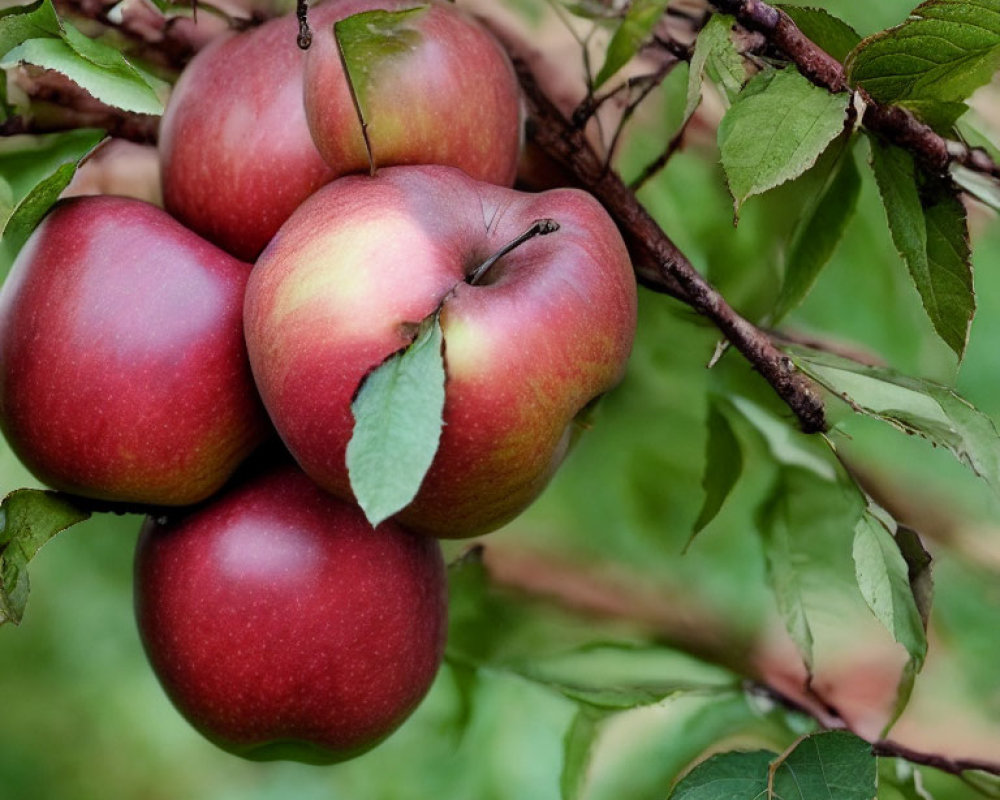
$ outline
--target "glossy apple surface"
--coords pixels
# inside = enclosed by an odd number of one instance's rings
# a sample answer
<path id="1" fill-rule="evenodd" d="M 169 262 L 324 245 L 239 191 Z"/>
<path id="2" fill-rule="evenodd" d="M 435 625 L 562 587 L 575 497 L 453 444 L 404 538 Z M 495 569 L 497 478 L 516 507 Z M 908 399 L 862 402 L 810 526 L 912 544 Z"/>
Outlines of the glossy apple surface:
<path id="1" fill-rule="evenodd" d="M 400 167 L 381 170 L 376 177 L 357 176 L 340 179 L 315 193 L 286 223 L 255 265 L 248 287 L 244 319 L 251 364 L 262 398 L 280 435 L 305 472 L 331 493 L 351 498 L 344 453 L 354 427 L 350 403 L 363 377 L 391 354 L 407 346 L 417 325 L 440 306 L 447 379 L 443 429 L 438 451 L 416 498 L 397 518 L 409 527 L 441 537 L 465 537 L 492 530 L 515 516 L 539 494 L 565 454 L 577 416 L 592 399 L 613 387 L 623 376 L 636 324 L 636 286 L 628 255 L 616 227 L 596 199 L 578 190 L 558 190 L 532 195 L 473 181 L 457 170 L 441 167 Z M 557 232 L 531 239 L 498 261 L 476 286 L 465 282 L 470 271 L 541 218 L 551 218 L 561 226 Z"/>
<path id="2" fill-rule="evenodd" d="M 16 454 L 41 481 L 57 489 L 98 499 L 136 503 L 182 505 L 199 501 L 217 490 L 270 429 L 251 377 L 242 336 L 242 300 L 250 268 L 194 234 L 158 208 L 137 200 L 105 196 L 75 198 L 56 205 L 21 251 L 0 294 L 0 426 Z"/>
<path id="3" fill-rule="evenodd" d="M 473 178 L 510 187 L 514 180 L 521 142 L 521 99 L 518 83 L 509 59 L 494 38 L 471 17 L 450 3 L 437 1 L 421 3 L 410 0 L 357 0 L 340 4 L 340 15 L 372 10 L 405 11 L 403 17 L 374 17 L 365 23 L 367 31 L 376 35 L 365 43 L 362 67 L 349 72 L 367 124 L 367 147 L 332 25 L 316 24 L 305 68 L 305 107 L 310 129 L 319 151 L 338 175 L 370 170 L 368 147 L 375 165 L 438 164 L 460 168 Z"/>
<path id="4" fill-rule="evenodd" d="M 359 510 L 324 493 L 294 467 L 263 474 L 224 494 L 189 515 L 168 521 L 145 520 L 135 559 L 135 606 L 141 639 L 156 674 L 176 707 L 200 732 L 226 750 L 257 761 L 284 758 L 320 763 L 344 760 L 371 748 L 401 724 L 425 695 L 439 667 L 446 631 L 446 584 L 439 544 L 386 521 L 374 531 Z"/>
<path id="5" fill-rule="evenodd" d="M 315 148 L 306 123 L 302 100 L 304 52 L 296 46 L 297 23 L 293 15 L 268 22 L 248 32 L 221 37 L 199 53 L 184 70 L 171 95 L 160 126 L 159 143 L 164 203 L 167 210 L 190 228 L 239 258 L 253 260 L 282 223 L 311 192 L 334 177 Z M 312 10 L 313 23 L 320 26 L 330 14 L 331 3 Z"/>

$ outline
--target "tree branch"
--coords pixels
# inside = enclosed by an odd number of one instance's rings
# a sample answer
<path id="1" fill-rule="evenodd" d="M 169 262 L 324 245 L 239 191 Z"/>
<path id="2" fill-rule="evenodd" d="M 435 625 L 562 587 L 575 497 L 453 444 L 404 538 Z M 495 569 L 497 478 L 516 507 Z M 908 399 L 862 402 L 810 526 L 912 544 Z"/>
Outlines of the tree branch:
<path id="1" fill-rule="evenodd" d="M 805 687 L 794 695 L 778 687 L 761 672 L 755 655 L 756 643 L 742 635 L 722 618 L 692 604 L 669 597 L 660 585 L 655 589 L 637 584 L 633 576 L 616 576 L 605 568 L 594 570 L 551 554 L 516 546 L 517 545 L 475 545 L 477 556 L 482 558 L 491 580 L 495 585 L 528 598 L 541 599 L 573 614 L 589 618 L 625 622 L 648 632 L 660 644 L 684 651 L 708 663 L 723 667 L 743 679 L 746 692 L 767 698 L 783 708 L 813 718 L 823 730 L 853 730 L 850 722 L 821 696 Z M 958 776 L 971 771 L 1000 776 L 1000 763 L 981 759 L 957 758 L 917 750 L 891 740 L 874 740 L 871 744 L 874 756 L 899 758 Z"/>
<path id="2" fill-rule="evenodd" d="M 529 111 L 528 137 L 544 152 L 568 171 L 580 185 L 599 199 L 615 220 L 629 245 L 638 279 L 646 288 L 671 295 L 712 321 L 726 337 L 755 367 L 796 415 L 803 430 L 810 433 L 826 430 L 827 426 L 822 398 L 814 386 L 772 343 L 767 335 L 732 309 L 718 291 L 703 278 L 636 198 L 635 194 L 592 148 L 582 131 L 569 120 L 544 93 L 529 66 L 525 45 L 504 31 L 493 31 L 501 38 L 511 55 L 527 100 Z"/>
<path id="3" fill-rule="evenodd" d="M 924 168 L 935 174 L 946 174 L 951 164 L 957 164 L 1000 180 L 1000 168 L 982 148 L 971 148 L 963 143 L 942 137 L 904 108 L 876 102 L 861 88 L 855 90 L 864 103 L 862 122 L 868 129 L 894 144 L 910 151 Z M 760 0 L 709 0 L 720 12 L 731 14 L 743 27 L 763 34 L 771 44 L 787 56 L 811 82 L 832 92 L 850 91 L 843 66 L 803 34 L 788 15 Z"/>
<path id="4" fill-rule="evenodd" d="M 901 758 L 913 763 L 928 766 L 956 776 L 966 772 L 975 771 L 1000 776 L 1000 762 L 990 761 L 979 759 L 957 758 L 951 758 L 937 754 L 915 750 L 890 740 L 880 740 L 872 743 L 872 751 L 875 756 Z"/>

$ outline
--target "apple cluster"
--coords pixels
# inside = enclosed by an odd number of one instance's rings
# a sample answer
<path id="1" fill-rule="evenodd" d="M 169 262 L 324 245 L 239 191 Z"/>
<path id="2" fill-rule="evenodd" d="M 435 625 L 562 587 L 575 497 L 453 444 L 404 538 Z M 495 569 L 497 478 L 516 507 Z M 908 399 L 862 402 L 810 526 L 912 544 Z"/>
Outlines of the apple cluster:
<path id="1" fill-rule="evenodd" d="M 297 20 L 290 16 L 214 41 L 191 62 L 174 89 L 160 129 L 164 208 L 110 195 L 63 200 L 50 211 L 21 252 L 0 294 L 0 426 L 13 450 L 40 481 L 66 493 L 147 510 L 135 560 L 135 607 L 143 646 L 169 697 L 194 726 L 219 746 L 249 758 L 332 762 L 364 752 L 397 728 L 425 695 L 441 662 L 447 625 L 445 572 L 438 540 L 486 534 L 515 517 L 540 493 L 562 460 L 590 404 L 622 379 L 636 317 L 635 281 L 625 246 L 613 222 L 593 197 L 573 188 L 530 194 L 514 190 L 524 122 L 518 83 L 504 50 L 480 24 L 448 2 L 397 0 L 330 0 L 312 9 L 313 44 L 307 52 L 296 47 Z M 352 401 L 371 372 L 408 348 L 429 319 L 440 326 L 445 373 L 443 422 L 436 452 L 412 502 L 374 529 L 356 503 L 345 456 L 353 429 Z"/>

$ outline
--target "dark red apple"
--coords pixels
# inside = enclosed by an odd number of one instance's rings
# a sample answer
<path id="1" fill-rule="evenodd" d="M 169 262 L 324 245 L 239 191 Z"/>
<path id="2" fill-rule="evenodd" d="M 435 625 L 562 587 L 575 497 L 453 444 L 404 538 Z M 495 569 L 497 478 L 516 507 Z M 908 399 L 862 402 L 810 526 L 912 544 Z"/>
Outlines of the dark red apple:
<path id="1" fill-rule="evenodd" d="M 250 268 L 194 234 L 157 207 L 134 199 L 97 196 L 62 201 L 52 210 L 23 247 L 0 294 L 0 426 L 16 454 L 41 481 L 60 490 L 99 499 L 132 503 L 179 505 L 194 503 L 214 493 L 270 430 L 250 374 L 242 332 L 243 296 Z"/>
<path id="2" fill-rule="evenodd" d="M 464 537 L 486 532 L 513 518 L 540 493 L 564 456 L 578 416 L 593 399 L 613 387 L 623 376 L 636 325 L 636 285 L 627 250 L 612 220 L 593 197 L 576 189 L 527 194 L 475 181 L 454 168 L 426 166 L 386 168 L 376 175 L 343 178 L 319 190 L 288 220 L 255 265 L 247 290 L 245 325 L 251 364 L 262 398 L 281 437 L 304 470 L 325 489 L 346 499 L 352 496 L 344 455 L 353 430 L 352 399 L 366 374 L 393 353 L 407 347 L 420 323 L 440 307 L 447 378 L 443 428 L 437 454 L 414 501 L 397 517 L 407 526 L 440 537 Z M 538 218 L 551 218 L 561 227 L 555 232 L 525 242 L 496 262 L 474 286 L 466 280 L 483 261 L 530 228 Z"/>
<path id="3" fill-rule="evenodd" d="M 439 545 L 387 521 L 373 531 L 359 509 L 328 496 L 296 469 L 289 466 L 252 479 L 187 516 L 172 520 L 146 519 L 140 538 L 135 560 L 135 606 L 142 642 L 155 671 L 174 705 L 201 733 L 226 750 L 256 761 L 285 758 L 317 763 L 345 760 L 371 748 L 401 724 L 429 690 L 440 663 L 446 631 L 446 583 Z"/>
<path id="4" fill-rule="evenodd" d="M 287 217 L 317 188 L 337 176 L 370 169 L 359 120 L 333 37 L 333 21 L 365 10 L 409 8 L 422 5 L 404 0 L 330 0 L 311 8 L 309 18 L 314 32 L 308 90 L 302 76 L 307 55 L 296 44 L 298 28 L 294 15 L 272 20 L 248 32 L 221 38 L 198 54 L 186 68 L 171 95 L 160 128 L 159 146 L 165 208 L 184 224 L 240 258 L 253 260 Z M 411 58 L 371 58 L 372 74 L 366 101 L 370 108 L 369 129 L 379 167 L 399 163 L 444 163 L 460 167 L 479 178 L 510 185 L 515 175 L 521 136 L 521 102 L 513 68 L 495 40 L 469 17 L 448 4 L 436 3 L 418 14 L 414 24 L 420 44 Z M 311 99 L 315 139 L 331 165 L 325 164 L 310 134 L 303 102 L 304 91 Z"/>
<path id="5" fill-rule="evenodd" d="M 369 170 L 370 160 L 377 167 L 412 164 L 440 164 L 460 168 L 473 178 L 510 187 L 514 180 L 521 143 L 521 96 L 514 70 L 504 50 L 480 24 L 453 4 L 436 0 L 352 0 L 340 4 L 338 16 L 377 10 L 393 14 L 364 14 L 363 43 L 356 68 L 349 71 L 354 92 L 345 75 L 344 62 L 351 62 L 351 53 L 339 46 L 331 24 L 317 23 L 306 63 L 304 96 L 307 119 L 318 150 L 338 175 Z M 364 135 L 355 99 L 366 121 Z"/>
<path id="6" fill-rule="evenodd" d="M 309 194 L 335 176 L 318 154 L 308 131 L 302 102 L 304 53 L 296 46 L 297 24 L 293 15 L 268 22 L 250 31 L 221 37 L 199 53 L 184 70 L 171 95 L 160 126 L 159 143 L 164 203 L 167 210 L 186 225 L 234 255 L 250 261 L 257 256 L 280 225 Z M 331 18 L 332 2 L 312 10 L 316 26 Z"/>

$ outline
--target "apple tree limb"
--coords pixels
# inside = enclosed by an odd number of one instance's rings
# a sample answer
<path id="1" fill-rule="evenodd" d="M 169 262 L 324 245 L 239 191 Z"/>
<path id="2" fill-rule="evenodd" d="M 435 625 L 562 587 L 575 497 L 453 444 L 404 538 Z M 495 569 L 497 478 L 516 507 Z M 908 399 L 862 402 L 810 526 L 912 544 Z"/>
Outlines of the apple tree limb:
<path id="1" fill-rule="evenodd" d="M 695 268 L 641 204 L 635 194 L 592 148 L 582 130 L 562 113 L 540 87 L 525 56 L 524 45 L 497 31 L 511 55 L 528 103 L 529 113 L 528 136 L 542 150 L 569 171 L 579 184 L 598 198 L 616 221 L 630 247 L 638 280 L 649 289 L 667 294 L 687 304 L 714 323 L 736 349 L 748 359 L 795 414 L 804 432 L 826 431 L 827 425 L 822 397 L 816 388 L 774 345 L 767 334 L 738 314 Z"/>
<path id="2" fill-rule="evenodd" d="M 862 123 L 867 129 L 912 153 L 925 169 L 936 174 L 946 174 L 950 165 L 957 164 L 1000 181 L 1000 168 L 985 151 L 941 136 L 905 108 L 877 103 L 862 89 L 856 89 L 864 104 Z M 760 33 L 792 62 L 804 76 L 816 85 L 836 93 L 850 90 L 843 66 L 806 36 L 785 12 L 760 0 L 711 0 L 711 5 L 721 12 L 732 15 L 743 27 Z"/>

